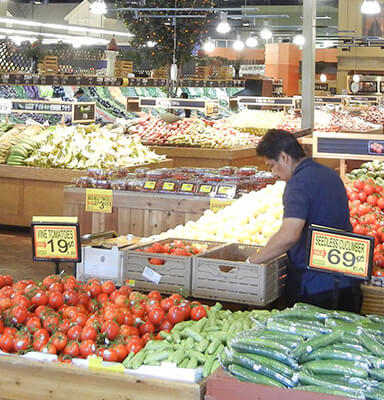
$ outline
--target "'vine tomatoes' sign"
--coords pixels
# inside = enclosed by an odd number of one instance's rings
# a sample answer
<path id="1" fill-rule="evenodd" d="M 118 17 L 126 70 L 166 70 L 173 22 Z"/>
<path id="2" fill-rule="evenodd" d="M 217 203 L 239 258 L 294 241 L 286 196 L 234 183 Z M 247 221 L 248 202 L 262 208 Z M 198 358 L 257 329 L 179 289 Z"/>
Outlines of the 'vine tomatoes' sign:
<path id="1" fill-rule="evenodd" d="M 374 237 L 360 235 L 319 226 L 311 225 L 309 229 L 307 244 L 307 262 L 308 268 L 348 276 L 365 280 L 369 279 L 371 275 L 374 241 Z"/>
<path id="2" fill-rule="evenodd" d="M 67 217 L 33 217 L 32 224 L 33 258 L 36 261 L 70 262 L 77 262 L 81 261 L 80 241 L 79 232 L 79 226 L 77 218 Z"/>

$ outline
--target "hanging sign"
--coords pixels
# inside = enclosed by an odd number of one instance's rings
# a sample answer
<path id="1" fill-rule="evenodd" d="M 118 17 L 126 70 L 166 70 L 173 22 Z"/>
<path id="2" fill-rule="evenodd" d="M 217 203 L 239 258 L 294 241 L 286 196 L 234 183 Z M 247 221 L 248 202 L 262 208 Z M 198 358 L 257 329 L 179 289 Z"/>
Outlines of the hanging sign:
<path id="1" fill-rule="evenodd" d="M 370 279 L 372 266 L 374 243 L 374 238 L 367 236 L 336 230 L 335 229 L 311 225 L 308 230 L 307 247 L 307 264 L 309 269 L 318 270 L 325 272 L 366 280 Z"/>
<path id="2" fill-rule="evenodd" d="M 81 262 L 80 239 L 79 226 L 77 217 L 33 217 L 32 224 L 33 260 L 38 261 L 69 262 Z"/>
<path id="3" fill-rule="evenodd" d="M 147 98 L 139 97 L 139 107 L 157 108 L 176 109 L 180 109 L 199 110 L 203 111 L 206 115 L 213 115 L 217 114 L 219 109 L 219 102 L 214 100 L 196 99 L 168 98 Z"/>
<path id="4" fill-rule="evenodd" d="M 94 189 L 86 188 L 86 211 L 91 212 L 112 213 L 113 195 L 112 190 L 102 189 Z"/>
<path id="5" fill-rule="evenodd" d="M 289 107 L 294 105 L 294 98 L 267 97 L 262 97 L 242 96 L 238 96 L 237 99 L 239 105 L 246 105 L 269 106 L 282 106 Z"/>

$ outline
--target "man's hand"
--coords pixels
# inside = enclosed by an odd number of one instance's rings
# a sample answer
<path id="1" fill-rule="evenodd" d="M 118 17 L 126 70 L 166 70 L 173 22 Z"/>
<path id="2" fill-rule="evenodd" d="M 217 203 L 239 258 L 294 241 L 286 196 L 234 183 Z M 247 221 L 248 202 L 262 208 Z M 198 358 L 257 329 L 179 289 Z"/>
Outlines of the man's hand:
<path id="1" fill-rule="evenodd" d="M 299 241 L 302 232 L 305 225 L 305 220 L 300 219 L 296 218 L 288 218 L 284 219 L 281 228 L 273 235 L 265 246 L 258 252 L 252 255 L 248 258 L 249 262 L 253 264 L 260 264 L 265 263 L 287 252 L 293 245 Z"/>

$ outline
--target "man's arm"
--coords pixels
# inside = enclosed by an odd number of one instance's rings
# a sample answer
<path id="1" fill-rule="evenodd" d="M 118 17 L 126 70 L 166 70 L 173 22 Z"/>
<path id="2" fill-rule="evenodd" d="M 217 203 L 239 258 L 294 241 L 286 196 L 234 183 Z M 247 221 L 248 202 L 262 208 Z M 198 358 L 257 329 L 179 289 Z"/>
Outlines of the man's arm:
<path id="1" fill-rule="evenodd" d="M 285 218 L 280 229 L 272 236 L 264 248 L 263 248 L 258 252 L 251 256 L 250 255 L 249 261 L 255 264 L 259 264 L 267 262 L 283 254 L 289 250 L 295 243 L 299 241 L 301 234 L 305 224 L 305 220 L 297 218 Z"/>

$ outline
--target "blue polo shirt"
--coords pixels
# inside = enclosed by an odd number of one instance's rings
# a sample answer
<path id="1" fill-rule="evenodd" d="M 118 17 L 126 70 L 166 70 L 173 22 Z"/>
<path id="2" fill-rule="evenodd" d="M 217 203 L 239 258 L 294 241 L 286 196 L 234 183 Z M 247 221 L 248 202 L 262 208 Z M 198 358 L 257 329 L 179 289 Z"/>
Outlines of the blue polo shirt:
<path id="1" fill-rule="evenodd" d="M 287 183 L 283 197 L 284 213 L 284 218 L 298 218 L 306 221 L 300 240 L 287 252 L 291 265 L 288 269 L 288 275 L 287 288 L 291 295 L 309 295 L 333 290 L 335 279 L 333 275 L 327 273 L 307 270 L 306 259 L 306 243 L 309 224 L 314 224 L 348 231 L 352 231 L 347 197 L 344 185 L 336 172 L 308 158 L 303 160 L 295 169 L 292 177 Z M 350 278 L 340 278 L 339 287 L 343 288 L 351 286 L 354 281 Z"/>

